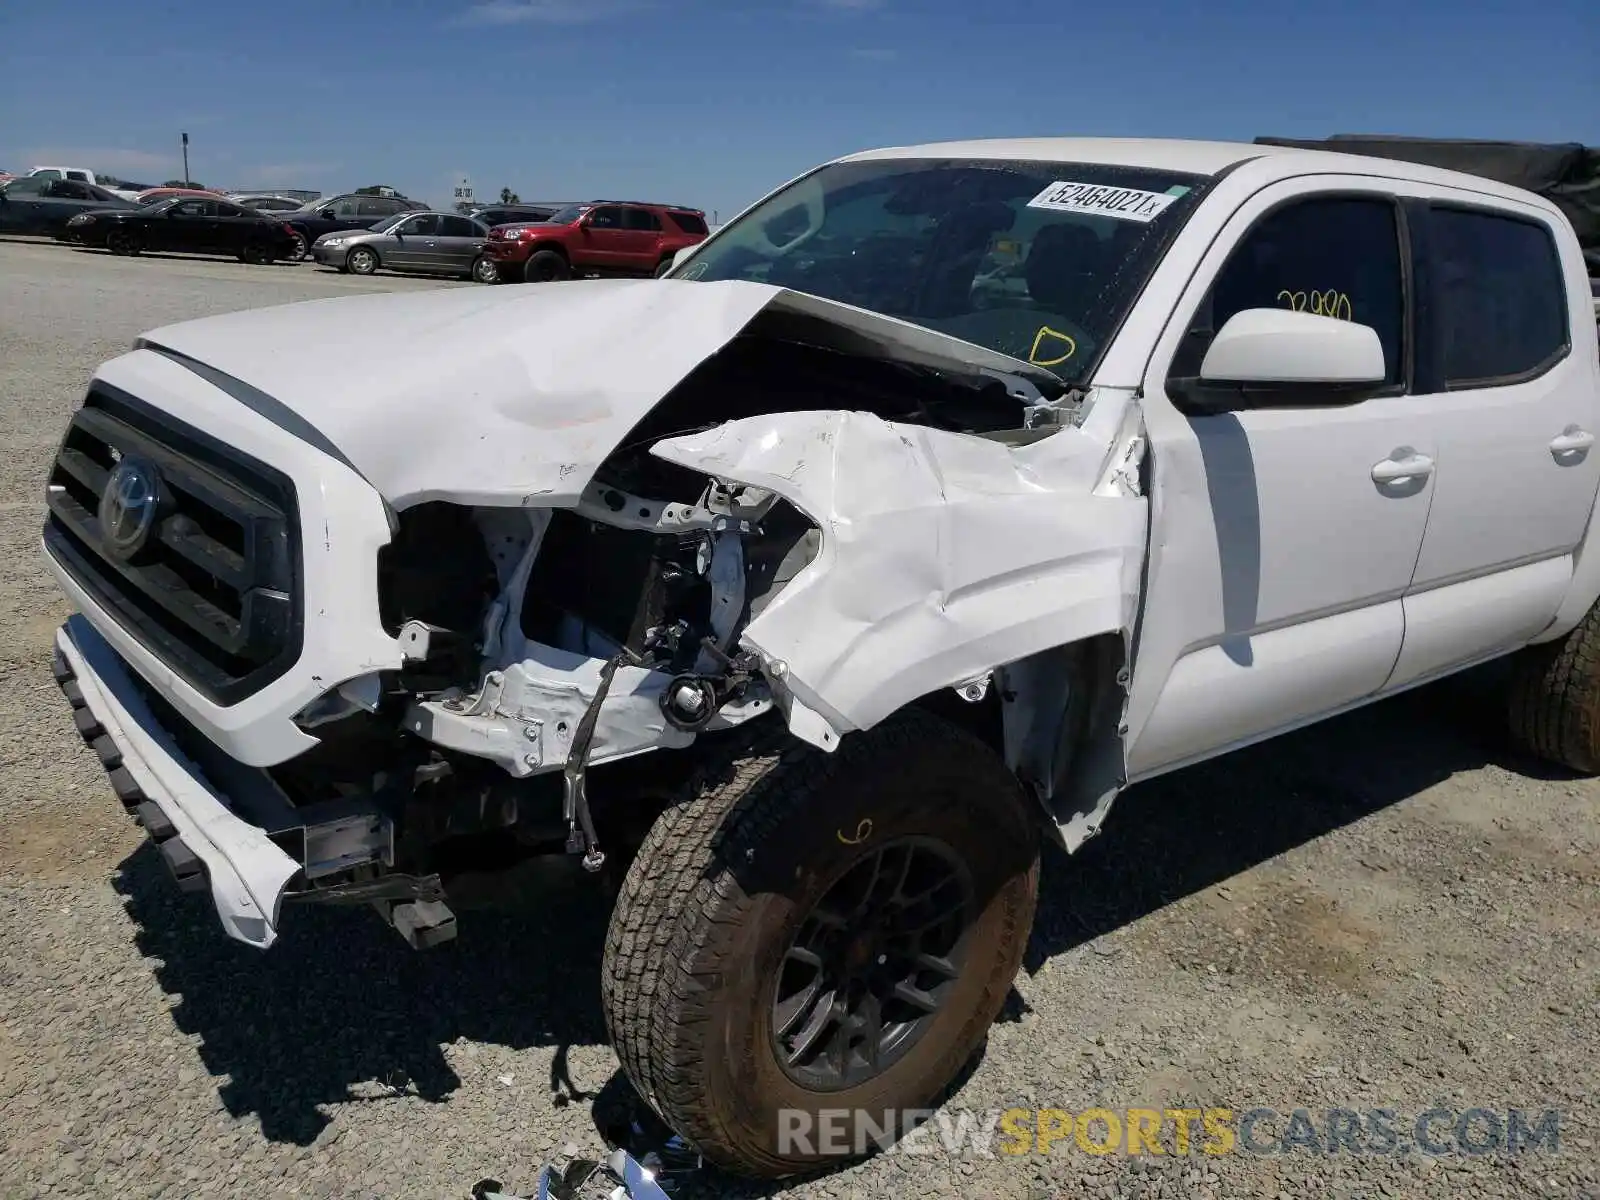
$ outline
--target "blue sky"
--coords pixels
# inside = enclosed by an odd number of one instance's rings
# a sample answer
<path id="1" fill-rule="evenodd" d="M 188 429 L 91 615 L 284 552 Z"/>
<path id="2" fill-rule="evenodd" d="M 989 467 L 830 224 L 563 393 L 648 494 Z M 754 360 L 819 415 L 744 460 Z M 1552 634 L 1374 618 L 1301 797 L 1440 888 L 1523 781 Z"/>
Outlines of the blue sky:
<path id="1" fill-rule="evenodd" d="M 959 137 L 1049 134 L 1242 138 L 1372 132 L 1600 142 L 1600 23 L 1591 0 L 1395 0 L 1045 3 L 1040 0 L 755 0 L 741 4 L 680 0 L 289 0 L 168 5 L 122 0 L 0 6 L 0 168 L 16 171 L 44 161 L 81 165 L 155 183 L 180 174 L 179 131 L 189 132 L 192 177 L 214 187 L 315 187 L 332 192 L 380 182 L 440 205 L 464 172 L 482 197 L 508 184 L 526 198 L 575 199 L 611 194 L 698 205 L 727 217 L 779 182 L 826 158 L 870 146 Z"/>

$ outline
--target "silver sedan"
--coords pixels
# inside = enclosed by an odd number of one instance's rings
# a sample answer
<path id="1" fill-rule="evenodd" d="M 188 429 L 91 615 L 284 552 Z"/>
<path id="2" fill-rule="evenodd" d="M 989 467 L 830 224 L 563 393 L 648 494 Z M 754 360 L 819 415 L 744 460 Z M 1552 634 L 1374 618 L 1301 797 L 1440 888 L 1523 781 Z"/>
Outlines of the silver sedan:
<path id="1" fill-rule="evenodd" d="M 363 276 L 381 270 L 477 277 L 481 271 L 492 275 L 495 265 L 480 254 L 489 228 L 463 215 L 440 212 L 407 212 L 383 220 L 366 230 L 333 231 L 318 238 L 309 251 L 318 263 Z"/>

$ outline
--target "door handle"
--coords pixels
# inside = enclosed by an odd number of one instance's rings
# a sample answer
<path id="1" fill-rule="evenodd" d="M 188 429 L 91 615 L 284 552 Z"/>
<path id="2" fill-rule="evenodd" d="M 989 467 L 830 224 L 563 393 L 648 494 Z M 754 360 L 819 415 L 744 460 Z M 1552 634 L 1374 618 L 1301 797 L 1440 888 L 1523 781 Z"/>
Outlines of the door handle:
<path id="1" fill-rule="evenodd" d="M 1594 435 L 1574 425 L 1569 425 L 1562 434 L 1553 439 L 1549 445 L 1552 454 L 1560 460 L 1562 456 L 1585 451 L 1592 447 L 1595 441 Z"/>
<path id="2" fill-rule="evenodd" d="M 1403 447 L 1393 452 L 1389 458 L 1374 465 L 1371 470 L 1371 477 L 1376 483 L 1385 484 L 1414 479 L 1424 480 L 1431 476 L 1435 462 L 1429 457 L 1416 452 L 1407 447 Z"/>

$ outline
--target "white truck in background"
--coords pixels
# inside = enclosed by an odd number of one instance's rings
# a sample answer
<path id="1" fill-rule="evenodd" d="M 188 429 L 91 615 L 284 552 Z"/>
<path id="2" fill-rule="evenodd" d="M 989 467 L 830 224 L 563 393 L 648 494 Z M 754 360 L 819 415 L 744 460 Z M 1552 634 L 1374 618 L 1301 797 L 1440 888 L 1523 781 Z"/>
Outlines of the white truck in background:
<path id="1" fill-rule="evenodd" d="M 680 259 L 665 279 L 356 296 L 233 313 L 154 330 L 98 370 L 64 437 L 48 486 L 44 553 L 77 612 L 58 634 L 55 670 L 82 733 L 184 887 L 207 893 L 230 937 L 267 948 L 292 903 L 372 903 L 417 946 L 452 935 L 451 874 L 508 855 L 570 854 L 619 885 L 602 975 L 607 1026 L 637 1091 L 712 1161 L 770 1177 L 817 1166 L 820 1152 L 783 1141 L 783 1115 L 855 1108 L 880 1128 L 932 1103 L 976 1049 L 1018 970 L 1034 912 L 1041 843 L 1078 849 L 1130 785 L 1504 655 L 1517 655 L 1511 725 L 1529 752 L 1589 773 L 1600 769 L 1599 347 L 1581 244 L 1560 208 L 1521 189 L 1422 165 L 1288 147 L 1198 142 L 1037 139 L 891 148 L 831 162 L 783 186 Z"/>

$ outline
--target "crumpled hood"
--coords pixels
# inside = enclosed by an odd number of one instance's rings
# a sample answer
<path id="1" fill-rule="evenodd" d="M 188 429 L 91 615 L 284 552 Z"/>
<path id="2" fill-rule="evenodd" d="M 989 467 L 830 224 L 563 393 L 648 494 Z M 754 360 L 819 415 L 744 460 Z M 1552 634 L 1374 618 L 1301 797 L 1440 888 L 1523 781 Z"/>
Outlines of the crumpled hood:
<path id="1" fill-rule="evenodd" d="M 481 287 L 352 296 L 243 311 L 154 329 L 138 345 L 188 358 L 241 383 L 267 417 L 282 405 L 290 420 L 309 424 L 398 509 L 435 498 L 481 505 L 571 505 L 628 432 L 693 369 L 731 341 L 759 312 L 780 308 L 804 322 L 807 339 L 937 366 L 1000 371 L 1030 379 L 1055 395 L 1062 382 L 1045 370 L 916 325 L 760 283 L 597 279 L 549 285 Z"/>

